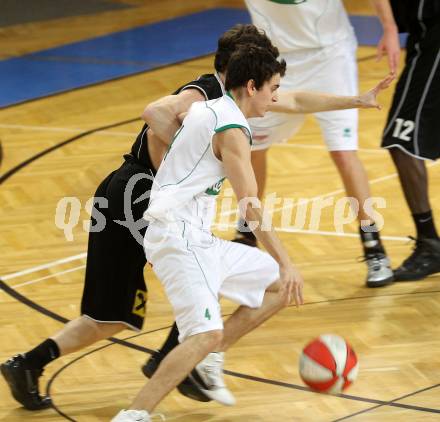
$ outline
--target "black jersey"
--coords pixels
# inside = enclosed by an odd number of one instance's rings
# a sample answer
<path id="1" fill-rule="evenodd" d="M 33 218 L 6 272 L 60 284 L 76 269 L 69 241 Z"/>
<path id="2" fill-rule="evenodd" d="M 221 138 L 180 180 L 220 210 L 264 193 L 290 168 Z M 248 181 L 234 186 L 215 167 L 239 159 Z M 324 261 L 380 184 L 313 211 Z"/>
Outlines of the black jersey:
<path id="1" fill-rule="evenodd" d="M 440 0 L 391 0 L 391 5 L 396 22 L 400 32 L 408 32 L 416 35 L 423 32 L 427 28 L 440 23 Z"/>
<path id="2" fill-rule="evenodd" d="M 223 85 L 216 75 L 212 74 L 206 74 L 182 86 L 171 95 L 176 95 L 187 89 L 197 89 L 202 93 L 206 100 L 212 100 L 221 97 L 224 93 Z M 149 126 L 145 123 L 141 131 L 138 135 L 131 149 L 131 154 L 136 160 L 140 164 L 154 171 L 155 170 L 151 162 L 148 150 L 148 136 L 147 131 Z"/>

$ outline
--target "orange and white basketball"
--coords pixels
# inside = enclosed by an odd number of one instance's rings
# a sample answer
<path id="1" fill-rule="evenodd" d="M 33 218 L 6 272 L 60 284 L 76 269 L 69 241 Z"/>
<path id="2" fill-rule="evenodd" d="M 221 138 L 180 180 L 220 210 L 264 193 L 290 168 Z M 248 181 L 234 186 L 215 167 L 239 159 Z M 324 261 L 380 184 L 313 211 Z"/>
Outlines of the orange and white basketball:
<path id="1" fill-rule="evenodd" d="M 356 355 L 350 345 L 341 336 L 330 334 L 325 334 L 315 339 L 305 346 L 300 357 L 299 366 L 300 375 L 303 381 L 312 389 L 319 392 L 334 394 L 339 394 L 344 390 L 356 379 L 358 372 L 358 363 Z"/>

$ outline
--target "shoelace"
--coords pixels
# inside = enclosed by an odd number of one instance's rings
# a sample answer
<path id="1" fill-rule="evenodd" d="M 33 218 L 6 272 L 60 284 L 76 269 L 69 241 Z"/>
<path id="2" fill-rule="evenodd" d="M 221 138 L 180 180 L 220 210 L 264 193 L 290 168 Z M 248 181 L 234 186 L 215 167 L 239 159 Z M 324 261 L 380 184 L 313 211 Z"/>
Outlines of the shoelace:
<path id="1" fill-rule="evenodd" d="M 210 384 L 216 387 L 220 388 L 225 386 L 223 378 L 223 358 L 217 353 L 212 353 L 209 360 L 205 364 L 204 369 L 206 374 L 210 381 Z"/>
<path id="2" fill-rule="evenodd" d="M 416 259 L 425 252 L 425 249 L 422 241 L 413 237 L 414 236 L 408 236 L 409 240 L 410 239 L 408 243 L 413 242 L 414 242 L 413 247 L 413 251 L 411 255 L 402 263 L 402 267 L 403 266 L 407 268 L 411 268 L 415 266 L 413 265 L 417 265 Z"/>
<path id="3" fill-rule="evenodd" d="M 23 355 L 14 355 L 13 357 L 9 358 L 6 362 L 7 364 L 11 364 L 15 367 L 17 367 L 24 364 L 23 363 L 22 361 L 18 361 L 19 359 L 23 359 Z M 44 368 L 36 369 L 24 367 L 23 369 L 26 371 L 34 371 L 37 376 L 37 377 L 41 377 L 44 372 Z"/>
<path id="4" fill-rule="evenodd" d="M 376 271 L 380 270 L 381 266 L 381 261 L 383 258 L 383 256 L 375 255 L 368 258 L 367 257 L 363 260 L 367 262 L 368 267 Z"/>
<path id="5" fill-rule="evenodd" d="M 357 258 L 357 262 L 367 262 L 367 263 L 370 267 L 370 263 L 374 263 L 374 265 L 379 266 L 380 266 L 380 260 L 383 260 L 387 256 L 382 253 L 376 253 L 368 255 L 360 256 Z"/>

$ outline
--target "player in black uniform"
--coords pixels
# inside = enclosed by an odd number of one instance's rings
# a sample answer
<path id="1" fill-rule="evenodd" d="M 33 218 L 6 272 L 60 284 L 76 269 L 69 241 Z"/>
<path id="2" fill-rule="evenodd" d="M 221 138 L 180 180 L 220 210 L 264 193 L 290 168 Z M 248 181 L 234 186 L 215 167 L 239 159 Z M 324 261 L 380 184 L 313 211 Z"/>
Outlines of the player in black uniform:
<path id="1" fill-rule="evenodd" d="M 40 396 L 38 380 L 47 364 L 60 356 L 79 350 L 100 340 L 105 339 L 127 328 L 138 330 L 142 329 L 147 299 L 147 290 L 143 273 L 146 262 L 142 240 L 146 225 L 142 217 L 148 205 L 148 195 L 154 175 L 172 136 L 168 133 L 173 124 L 169 120 L 165 125 L 168 131 L 161 133 L 160 124 L 155 134 L 145 123 L 129 153 L 124 156 L 124 164 L 105 178 L 96 191 L 92 219 L 92 229 L 89 236 L 85 282 L 81 306 L 81 316 L 70 322 L 59 332 L 28 352 L 15 356 L 1 365 L 1 372 L 8 383 L 14 398 L 29 410 L 45 409 L 51 405 L 51 398 Z M 225 92 L 220 78 L 224 76 L 229 58 L 239 44 L 252 43 L 271 50 L 276 57 L 278 53 L 267 37 L 252 25 L 237 25 L 220 37 L 215 60 L 216 75 L 205 75 L 186 84 L 173 93 L 179 106 L 175 110 L 176 126 L 178 113 L 187 111 L 192 101 L 207 100 L 221 97 Z M 178 344 L 178 331 L 175 324 L 160 354 L 165 354 Z M 187 378 L 178 389 L 187 395 L 191 395 L 192 382 Z M 161 360 L 156 357 L 144 372 L 151 377 Z M 98 219 L 102 220 L 102 214 L 107 222 L 103 231 L 93 231 Z M 195 388 L 196 399 L 207 401 L 205 396 Z M 129 202 L 125 206 L 127 191 Z"/>
<path id="2" fill-rule="evenodd" d="M 440 0 L 391 0 L 392 11 L 399 32 L 408 32 L 406 60 L 404 69 L 398 81 L 389 115 L 383 134 L 382 147 L 388 148 L 399 175 L 401 185 L 415 224 L 417 235 L 413 252 L 394 272 L 395 281 L 408 281 L 419 280 L 440 271 L 440 240 L 434 222 L 428 192 L 428 178 L 425 160 L 434 160 L 440 158 Z"/>

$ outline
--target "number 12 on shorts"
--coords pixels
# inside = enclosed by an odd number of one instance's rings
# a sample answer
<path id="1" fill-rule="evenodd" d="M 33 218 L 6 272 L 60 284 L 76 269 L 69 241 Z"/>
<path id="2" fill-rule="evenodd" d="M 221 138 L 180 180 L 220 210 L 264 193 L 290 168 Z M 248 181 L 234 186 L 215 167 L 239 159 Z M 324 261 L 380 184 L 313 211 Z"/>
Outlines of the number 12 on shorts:
<path id="1" fill-rule="evenodd" d="M 414 129 L 414 122 L 411 120 L 405 120 L 400 118 L 396 118 L 395 121 L 395 127 L 392 136 L 401 140 L 406 141 L 410 141 L 411 139 L 410 135 Z"/>

